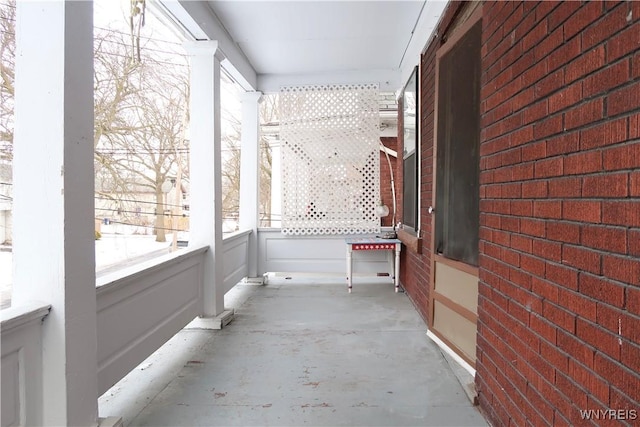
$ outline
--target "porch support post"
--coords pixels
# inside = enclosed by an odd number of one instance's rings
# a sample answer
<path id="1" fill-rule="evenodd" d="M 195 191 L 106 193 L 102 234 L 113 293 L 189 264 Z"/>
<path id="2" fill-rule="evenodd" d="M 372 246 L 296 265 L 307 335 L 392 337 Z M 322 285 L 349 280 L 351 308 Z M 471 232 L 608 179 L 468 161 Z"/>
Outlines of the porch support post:
<path id="1" fill-rule="evenodd" d="M 190 233 L 189 246 L 209 245 L 209 251 L 205 253 L 202 317 L 209 318 L 223 314 L 224 310 L 222 223 L 221 145 L 220 70 L 221 55 L 216 41 L 197 41 L 185 43 L 185 47 L 191 58 L 190 94 Z"/>
<path id="2" fill-rule="evenodd" d="M 43 340 L 42 395 L 37 398 L 40 412 L 27 414 L 28 425 L 61 425 L 88 426 L 98 424 L 97 385 L 97 330 L 95 272 L 93 126 L 93 1 L 18 1 L 16 15 L 16 50 L 14 172 L 13 306 L 18 306 L 33 301 L 42 301 L 52 305 L 51 311 L 42 324 Z"/>
<path id="3" fill-rule="evenodd" d="M 248 277 L 253 278 L 257 277 L 258 245 L 257 235 L 258 229 L 260 193 L 260 163 L 259 106 L 262 96 L 262 92 L 246 92 L 241 96 L 242 108 L 241 157 L 239 205 L 239 230 L 251 229 L 252 233 L 249 237 L 248 260 Z"/>

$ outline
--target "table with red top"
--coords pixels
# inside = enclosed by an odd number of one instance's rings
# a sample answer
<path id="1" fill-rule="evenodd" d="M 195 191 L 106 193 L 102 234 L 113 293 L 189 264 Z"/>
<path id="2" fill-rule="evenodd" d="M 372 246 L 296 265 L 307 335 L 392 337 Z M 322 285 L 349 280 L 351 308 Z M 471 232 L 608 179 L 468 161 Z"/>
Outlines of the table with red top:
<path id="1" fill-rule="evenodd" d="M 399 292 L 399 284 L 401 241 L 397 239 L 386 239 L 374 237 L 364 237 L 362 238 L 349 238 L 345 239 L 347 247 L 347 278 L 348 290 L 351 294 L 352 288 L 352 253 L 355 251 L 360 251 L 383 250 L 395 252 L 395 257 L 389 257 L 393 274 L 393 279 L 395 288 L 395 292 Z"/>

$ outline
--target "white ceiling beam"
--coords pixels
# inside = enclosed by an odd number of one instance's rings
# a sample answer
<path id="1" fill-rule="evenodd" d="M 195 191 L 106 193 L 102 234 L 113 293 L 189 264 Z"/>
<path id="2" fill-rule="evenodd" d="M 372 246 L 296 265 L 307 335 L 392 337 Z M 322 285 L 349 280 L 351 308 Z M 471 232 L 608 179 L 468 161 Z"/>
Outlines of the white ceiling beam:
<path id="1" fill-rule="evenodd" d="M 280 91 L 281 87 L 288 86 L 318 85 L 337 84 L 357 84 L 378 83 L 380 92 L 394 92 L 400 85 L 400 75 L 399 70 L 360 70 L 356 71 L 348 71 L 332 72 L 313 74 L 280 74 L 276 75 L 266 74 L 262 74 L 258 75 L 258 90 L 264 93 L 276 93 Z"/>

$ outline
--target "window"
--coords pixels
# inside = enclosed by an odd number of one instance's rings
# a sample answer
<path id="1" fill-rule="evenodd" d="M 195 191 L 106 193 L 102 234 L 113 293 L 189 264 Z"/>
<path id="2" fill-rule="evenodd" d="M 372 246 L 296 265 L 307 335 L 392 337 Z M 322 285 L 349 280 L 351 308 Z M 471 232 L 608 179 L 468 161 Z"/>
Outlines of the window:
<path id="1" fill-rule="evenodd" d="M 418 110 L 418 68 L 416 66 L 403 91 L 402 99 L 403 111 L 403 219 L 403 223 L 407 228 L 417 230 L 418 228 L 418 196 L 419 190 L 417 169 L 418 167 L 417 157 L 418 133 L 418 123 L 419 119 Z"/>
<path id="2" fill-rule="evenodd" d="M 15 69 L 15 18 L 16 8 L 15 1 L 11 0 L 0 3 L 0 56 L 2 75 L 0 82 L 0 309 L 11 307 L 12 289 L 12 271 L 13 255 L 12 251 L 13 195 L 13 145 L 14 123 L 14 91 Z"/>
<path id="3" fill-rule="evenodd" d="M 438 117 L 437 128 L 435 249 L 437 253 L 451 259 L 474 265 L 478 263 L 479 217 L 479 190 L 480 82 L 480 72 L 481 22 L 477 22 L 450 50 L 440 57 L 438 69 Z"/>
<path id="4" fill-rule="evenodd" d="M 126 261 L 138 262 L 153 257 L 171 246 L 177 250 L 179 235 L 189 229 L 188 216 L 181 210 L 184 202 L 180 189 L 189 183 L 188 147 L 187 140 L 189 77 L 188 58 L 182 46 L 183 38 L 149 8 L 131 19 L 123 19 L 129 13 L 122 10 L 123 2 L 111 0 L 94 0 L 94 60 L 95 180 L 96 189 L 95 197 L 96 235 L 96 270 L 99 276 L 127 265 Z M 143 33 L 134 45 L 130 36 L 130 24 Z"/>

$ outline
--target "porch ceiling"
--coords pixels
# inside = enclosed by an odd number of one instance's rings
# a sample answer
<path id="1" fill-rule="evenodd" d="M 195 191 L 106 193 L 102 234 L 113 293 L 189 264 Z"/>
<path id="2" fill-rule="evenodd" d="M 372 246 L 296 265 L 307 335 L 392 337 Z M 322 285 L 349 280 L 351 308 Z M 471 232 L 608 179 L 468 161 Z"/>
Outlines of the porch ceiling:
<path id="1" fill-rule="evenodd" d="M 161 0 L 182 25 L 198 39 L 205 38 L 219 41 L 221 50 L 228 60 L 250 86 L 265 91 L 278 90 L 280 85 L 369 82 L 379 82 L 383 90 L 395 90 L 400 87 L 402 67 L 414 67 L 417 63 L 414 58 L 406 65 L 408 55 L 415 54 L 415 30 L 426 25 L 429 31 L 435 26 L 444 3 L 430 0 L 384 0 L 340 1 L 318 0 L 296 1 L 242 1 L 234 0 L 184 1 Z M 427 40 L 421 33 L 419 42 L 424 44 Z"/>
<path id="2" fill-rule="evenodd" d="M 346 1 L 321 1 L 287 2 L 277 1 L 255 2 L 209 1 L 210 6 L 259 74 L 305 74 L 367 69 L 398 69 L 405 49 L 409 42 L 424 2 L 418 1 L 391 2 L 387 1 L 364 2 Z"/>

